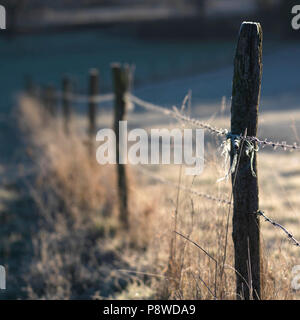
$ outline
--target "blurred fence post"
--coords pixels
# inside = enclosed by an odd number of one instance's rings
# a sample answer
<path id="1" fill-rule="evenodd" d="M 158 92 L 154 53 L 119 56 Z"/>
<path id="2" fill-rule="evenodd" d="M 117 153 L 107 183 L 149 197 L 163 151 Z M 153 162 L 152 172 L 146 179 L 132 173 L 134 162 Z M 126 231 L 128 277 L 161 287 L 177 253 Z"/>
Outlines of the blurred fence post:
<path id="1" fill-rule="evenodd" d="M 238 157 L 238 161 L 236 169 L 232 176 L 232 183 L 234 204 L 233 215 L 233 237 L 235 256 L 236 284 L 237 299 L 260 299 L 261 295 L 261 284 L 260 271 L 261 267 L 260 254 L 260 225 L 258 216 L 255 214 L 259 208 L 259 206 L 256 153 L 254 150 L 257 147 L 255 143 L 248 145 L 247 141 L 236 139 L 238 145 L 232 141 L 231 160 L 231 164 Z M 231 121 L 231 131 L 234 140 L 234 135 L 239 135 L 256 136 L 257 132 L 258 109 L 260 96 L 262 69 L 262 31 L 259 23 L 244 22 L 241 27 L 239 35 L 234 63 L 234 70 L 232 94 Z M 251 152 L 251 147 L 254 157 L 251 165 L 251 158 L 245 151 Z"/>
<path id="2" fill-rule="evenodd" d="M 57 113 L 57 97 L 55 88 L 51 85 L 47 85 L 44 91 L 44 101 L 45 107 L 49 114 L 54 117 Z"/>
<path id="3" fill-rule="evenodd" d="M 66 134 L 69 134 L 70 130 L 71 111 L 72 95 L 72 86 L 71 81 L 69 77 L 64 77 L 63 80 L 63 97 L 62 101 L 64 124 L 64 129 Z"/>
<path id="4" fill-rule="evenodd" d="M 114 129 L 116 136 L 116 150 L 117 172 L 118 193 L 119 209 L 120 218 L 121 222 L 126 229 L 129 225 L 128 193 L 127 184 L 127 179 L 125 163 L 127 163 L 126 159 L 121 159 L 122 157 L 120 153 L 120 142 L 121 144 L 121 149 L 123 146 L 119 139 L 119 122 L 125 120 L 127 111 L 126 102 L 126 94 L 129 90 L 130 84 L 130 69 L 128 65 L 123 67 L 119 64 L 115 63 L 117 64 L 112 64 L 112 68 L 114 87 L 115 100 L 114 105 L 115 112 L 114 117 Z"/>
<path id="5" fill-rule="evenodd" d="M 89 127 L 88 131 L 90 139 L 89 143 L 91 148 L 92 149 L 94 145 L 96 126 L 97 101 L 96 103 L 95 98 L 99 93 L 99 73 L 97 69 L 92 69 L 91 68 L 89 78 L 90 76 L 89 83 L 89 104 L 88 111 Z"/>
<path id="6" fill-rule="evenodd" d="M 42 86 L 41 91 L 41 100 L 43 107 L 43 112 L 45 115 L 45 117 L 48 117 L 49 113 L 50 113 L 49 108 L 49 90 L 48 86 Z"/>

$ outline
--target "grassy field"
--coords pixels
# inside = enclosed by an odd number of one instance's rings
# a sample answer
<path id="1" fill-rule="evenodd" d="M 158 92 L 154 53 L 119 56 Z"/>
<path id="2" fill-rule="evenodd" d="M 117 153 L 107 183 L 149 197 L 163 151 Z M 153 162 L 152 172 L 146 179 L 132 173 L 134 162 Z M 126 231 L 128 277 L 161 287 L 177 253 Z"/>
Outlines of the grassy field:
<path id="1" fill-rule="evenodd" d="M 29 147 L 27 153 L 31 159 L 33 172 L 21 179 L 23 186 L 16 189 L 12 185 L 8 192 L 0 192 L 5 204 L 1 209 L 0 217 L 7 220 L 7 232 L 2 249 L 8 262 L 10 282 L 15 284 L 8 297 L 59 299 L 89 298 L 98 299 L 108 298 L 123 299 L 235 299 L 235 277 L 231 225 L 232 213 L 229 207 L 159 182 L 154 178 L 159 176 L 197 191 L 230 200 L 231 181 L 216 182 L 226 173 L 220 147 L 222 139 L 210 139 L 206 135 L 205 166 L 203 174 L 195 178 L 185 176 L 183 168 L 179 166 L 146 166 L 147 175 L 134 166 L 128 168 L 130 183 L 130 229 L 127 233 L 120 228 L 116 200 L 115 166 L 102 167 L 96 163 L 95 155 L 88 152 L 85 117 L 78 115 L 74 117 L 72 135 L 67 137 L 62 130 L 61 119 L 44 122 L 40 107 L 36 102 L 24 96 L 20 101 L 20 124 Z M 266 148 L 258 153 L 258 171 L 260 194 L 260 207 L 267 215 L 285 226 L 296 238 L 300 239 L 299 214 L 300 199 L 298 195 L 300 184 L 299 156 L 297 152 L 274 151 Z M 284 233 L 262 220 L 263 274 L 263 299 L 300 299 L 299 293 L 291 288 L 292 268 L 299 263 L 299 249 L 290 243 Z M 259 136 L 275 139 L 282 137 L 290 142 L 299 141 L 297 127 L 300 117 L 300 112 L 292 112 L 270 111 L 260 115 Z M 156 127 L 174 127 L 176 123 L 158 114 L 132 112 L 128 115 L 131 127 L 152 128 L 154 122 Z M 215 106 L 215 115 L 209 118 L 201 116 L 207 112 L 204 107 L 194 106 L 194 113 L 200 118 L 220 127 L 229 128 L 228 110 L 223 106 Z M 112 114 L 103 110 L 99 115 L 99 127 L 111 127 Z M 174 234 L 175 229 L 201 246 L 209 255 L 182 236 Z M 223 265 L 227 225 L 228 233 L 226 260 Z M 22 248 L 25 238 L 30 245 Z M 9 208 L 9 203 L 14 203 L 14 209 Z M 10 209 L 10 217 L 4 214 Z M 22 167 L 18 175 L 22 176 Z"/>

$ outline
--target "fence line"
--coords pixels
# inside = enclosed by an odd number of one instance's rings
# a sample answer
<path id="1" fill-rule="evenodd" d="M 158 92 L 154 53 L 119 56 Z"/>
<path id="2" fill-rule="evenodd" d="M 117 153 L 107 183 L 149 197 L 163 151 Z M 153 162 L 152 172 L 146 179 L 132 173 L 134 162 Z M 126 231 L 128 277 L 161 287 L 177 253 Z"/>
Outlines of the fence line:
<path id="1" fill-rule="evenodd" d="M 71 94 L 65 94 L 64 92 L 60 91 L 56 91 L 54 96 L 58 99 L 64 99 L 68 100 L 73 103 L 91 103 L 89 102 L 98 103 L 109 102 L 114 100 L 114 93 L 102 94 L 92 96 L 81 94 L 75 94 L 69 93 Z"/>
<path id="2" fill-rule="evenodd" d="M 109 102 L 114 100 L 114 94 L 112 93 L 105 94 L 101 95 L 89 96 L 84 95 L 72 94 L 69 96 L 64 96 L 64 95 L 61 91 L 60 93 L 59 91 L 58 96 L 63 97 L 63 96 L 71 101 L 71 102 L 76 103 L 90 103 L 88 102 L 98 103 Z"/>
<path id="3" fill-rule="evenodd" d="M 184 122 L 188 123 L 196 127 L 204 129 L 214 134 L 227 136 L 225 137 L 230 138 L 230 132 L 226 129 L 218 128 L 214 127 L 209 124 L 187 116 L 181 113 L 176 109 L 171 110 L 159 105 L 154 104 L 141 99 L 127 92 L 126 97 L 127 103 L 131 102 L 149 111 L 154 111 Z M 200 192 L 194 189 L 189 188 L 185 186 L 179 185 L 168 180 L 153 174 L 140 167 L 136 169 L 161 183 L 172 186 L 175 188 L 221 204 L 229 205 L 232 203 L 226 199 L 222 199 L 212 195 Z M 87 103 L 92 102 L 97 103 L 106 102 L 114 100 L 115 96 L 113 93 L 101 94 L 93 96 L 74 94 L 64 94 L 63 92 L 57 91 L 55 96 L 58 98 L 64 98 L 76 103 Z M 295 143 L 292 145 L 285 142 L 276 142 L 266 139 L 262 139 L 255 137 L 248 136 L 244 137 L 240 135 L 240 139 L 246 139 L 251 142 L 255 142 L 259 145 L 273 147 L 273 149 L 280 148 L 284 150 L 292 149 L 293 150 L 299 150 L 300 146 Z M 265 215 L 263 211 L 259 210 L 256 215 L 263 217 L 265 221 L 282 230 L 287 236 L 296 246 L 300 246 L 300 242 L 294 238 L 294 236 L 285 228 L 281 225 Z M 1 122 L 7 119 L 0 119 Z"/>
<path id="4" fill-rule="evenodd" d="M 218 128 L 194 118 L 192 118 L 180 112 L 177 108 L 173 107 L 173 110 L 167 108 L 144 100 L 130 93 L 127 93 L 126 98 L 128 103 L 130 102 L 140 107 L 150 111 L 155 111 L 171 117 L 177 120 L 182 121 L 189 124 L 194 127 L 200 128 L 217 135 L 223 135 L 230 139 L 231 135 L 228 129 Z M 99 103 L 110 102 L 114 100 L 114 93 L 101 94 L 92 96 L 81 94 L 66 94 L 61 91 L 56 91 L 54 97 L 58 99 L 64 99 L 69 101 L 73 103 Z M 253 136 L 248 136 L 244 137 L 241 135 L 239 136 L 240 140 L 245 139 L 251 142 L 255 142 L 263 148 L 266 146 L 272 147 L 275 150 L 279 148 L 285 151 L 300 150 L 300 146 L 295 142 L 293 144 L 289 144 L 285 141 L 278 142 L 280 141 L 275 142 L 267 138 L 261 138 Z"/>
<path id="5" fill-rule="evenodd" d="M 187 116 L 179 112 L 178 108 L 173 108 L 173 111 L 162 106 L 151 103 L 141 99 L 127 92 L 126 97 L 127 103 L 131 102 L 149 111 L 154 111 L 171 117 L 177 120 L 186 122 L 196 127 L 204 129 L 213 134 L 226 136 L 226 138 L 231 138 L 231 133 L 226 129 L 218 128 L 214 127 L 209 124 Z M 153 174 L 144 169 L 138 168 L 139 171 L 161 183 L 172 186 L 185 192 L 188 192 L 197 196 L 216 202 L 227 205 L 231 204 L 229 200 L 219 198 L 209 194 L 199 192 L 196 190 L 181 185 L 181 186 L 168 180 Z M 72 102 L 83 103 L 87 103 L 92 102 L 97 103 L 106 102 L 114 100 L 115 96 L 113 93 L 95 95 L 93 96 L 74 94 L 66 94 L 57 90 L 55 97 L 60 98 L 68 99 Z M 248 136 L 244 137 L 241 135 L 237 137 L 241 139 L 246 139 L 251 142 L 255 142 L 259 145 L 266 146 L 270 146 L 274 149 L 279 148 L 286 150 L 290 149 L 299 151 L 300 147 L 295 143 L 292 145 L 285 142 L 274 142 L 270 140 L 257 138 L 258 137 Z M 296 246 L 300 246 L 300 242 L 294 238 L 294 236 L 286 229 L 281 225 L 265 215 L 260 209 L 257 214 L 265 219 L 265 221 L 282 230 L 287 236 Z M 1 122 L 6 120 L 0 118 Z"/>
<path id="6" fill-rule="evenodd" d="M 94 142 L 94 130 L 96 126 L 97 103 L 115 100 L 114 113 L 114 127 L 117 138 L 116 149 L 119 153 L 119 121 L 124 120 L 130 103 L 135 104 L 149 111 L 157 112 L 193 127 L 204 129 L 211 134 L 224 137 L 230 146 L 229 150 L 232 166 L 230 173 L 232 177 L 233 215 L 233 234 L 235 265 L 237 273 L 237 285 L 236 289 L 237 297 L 251 298 L 252 293 L 246 281 L 250 280 L 251 288 L 256 294 L 256 298 L 260 298 L 260 275 L 260 228 L 259 217 L 263 217 L 265 221 L 282 230 L 295 245 L 300 248 L 300 244 L 289 231 L 281 225 L 268 217 L 259 208 L 258 187 L 256 161 L 256 154 L 258 146 L 263 147 L 267 146 L 275 149 L 279 148 L 285 151 L 300 150 L 298 143 L 289 144 L 285 141 L 277 142 L 257 137 L 257 126 L 262 70 L 262 32 L 260 23 L 244 22 L 241 27 L 235 56 L 232 98 L 231 123 L 231 130 L 219 128 L 191 117 L 183 113 L 183 109 L 179 110 L 175 107 L 169 109 L 143 100 L 130 93 L 130 87 L 131 74 L 128 66 L 112 65 L 114 80 L 114 94 L 99 95 L 98 81 L 90 81 L 90 87 L 89 95 L 76 95 L 70 89 L 55 93 L 52 87 L 42 92 L 44 96 L 45 111 L 51 116 L 56 117 L 57 103 L 57 97 L 76 103 L 89 103 L 90 139 Z M 117 167 L 119 212 L 121 221 L 127 229 L 129 220 L 126 166 L 119 161 Z M 153 175 L 149 174 L 153 178 L 160 182 L 203 198 L 230 206 L 231 201 L 200 192 Z M 226 236 L 224 255 L 224 264 L 226 257 L 227 237 Z M 71 109 L 71 103 L 65 105 L 68 110 L 67 115 Z M 65 116 L 66 123 L 70 117 Z M 93 74 L 98 72 L 93 70 Z M 227 220 L 227 230 L 229 225 Z"/>

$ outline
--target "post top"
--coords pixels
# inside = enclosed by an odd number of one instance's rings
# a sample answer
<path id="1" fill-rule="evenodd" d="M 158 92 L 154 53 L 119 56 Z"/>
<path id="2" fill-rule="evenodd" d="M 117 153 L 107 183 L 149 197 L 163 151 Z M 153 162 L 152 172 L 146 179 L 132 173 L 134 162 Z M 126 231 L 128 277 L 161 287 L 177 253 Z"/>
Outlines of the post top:
<path id="1" fill-rule="evenodd" d="M 256 36 L 258 37 L 262 37 L 262 30 L 261 25 L 259 22 L 243 21 L 240 27 L 239 33 L 240 37 L 247 37 L 251 34 Z"/>
<path id="2" fill-rule="evenodd" d="M 258 33 L 260 29 L 261 31 L 261 24 L 258 22 L 245 21 L 243 22 L 242 23 L 240 29 L 240 31 L 245 28 L 247 29 L 256 28 L 256 29 Z"/>
<path id="3" fill-rule="evenodd" d="M 121 68 L 121 63 L 117 62 L 113 62 L 115 63 L 111 63 L 111 68 L 116 69 L 114 68 L 119 68 L 117 69 Z"/>
<path id="4" fill-rule="evenodd" d="M 247 24 L 254 25 L 252 24 L 256 25 L 260 25 L 260 23 L 258 22 L 247 21 L 243 21 L 242 24 L 242 25 Z"/>
<path id="5" fill-rule="evenodd" d="M 91 75 L 98 75 L 99 73 L 98 69 L 94 68 L 92 68 L 92 70 L 91 68 L 89 72 L 90 74 Z"/>

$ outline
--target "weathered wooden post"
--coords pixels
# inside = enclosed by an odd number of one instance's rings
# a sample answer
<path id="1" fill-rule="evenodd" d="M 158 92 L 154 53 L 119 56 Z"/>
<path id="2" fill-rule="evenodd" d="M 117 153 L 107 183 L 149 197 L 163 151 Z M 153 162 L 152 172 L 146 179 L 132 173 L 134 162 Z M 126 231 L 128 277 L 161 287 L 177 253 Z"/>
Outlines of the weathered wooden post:
<path id="1" fill-rule="evenodd" d="M 63 96 L 62 103 L 64 123 L 64 129 L 66 134 L 69 134 L 70 130 L 71 111 L 72 95 L 72 86 L 71 81 L 69 77 L 64 77 L 62 87 L 63 85 Z"/>
<path id="2" fill-rule="evenodd" d="M 89 106 L 88 111 L 89 127 L 88 131 L 90 138 L 90 145 L 92 149 L 93 147 L 95 138 L 96 126 L 96 122 L 97 102 L 96 103 L 95 98 L 99 93 L 99 73 L 97 69 L 92 69 L 91 68 L 89 78 L 90 76 L 89 85 Z"/>
<path id="3" fill-rule="evenodd" d="M 240 143 L 240 150 L 236 150 L 238 155 L 238 163 L 235 171 L 232 175 L 232 181 L 234 205 L 233 214 L 233 237 L 235 256 L 236 282 L 236 291 L 238 299 L 259 299 L 261 296 L 261 287 L 260 270 L 261 266 L 260 255 L 260 227 L 259 220 L 256 213 L 259 208 L 257 169 L 256 155 L 252 148 L 254 155 L 251 170 L 251 158 L 247 153 L 252 147 L 256 147 L 255 142 L 251 146 L 243 139 Z M 262 30 L 259 23 L 245 22 L 241 24 L 234 63 L 234 70 L 232 94 L 231 121 L 231 134 L 238 135 L 256 136 L 257 132 L 258 110 L 260 97 L 262 70 Z M 232 142 L 231 159 L 232 164 L 235 156 L 235 144 Z"/>
<path id="4" fill-rule="evenodd" d="M 114 128 L 116 136 L 116 150 L 117 172 L 118 193 L 119 207 L 120 220 L 124 227 L 128 229 L 129 223 L 128 194 L 127 183 L 127 178 L 126 171 L 125 162 L 120 153 L 120 144 L 122 143 L 119 139 L 119 122 L 126 119 L 127 108 L 126 103 L 126 94 L 129 90 L 130 84 L 130 69 L 128 65 L 123 67 L 119 64 L 113 64 L 112 67 L 114 85 L 115 101 L 114 107 L 115 111 L 114 118 Z"/>

